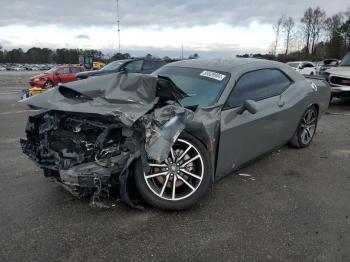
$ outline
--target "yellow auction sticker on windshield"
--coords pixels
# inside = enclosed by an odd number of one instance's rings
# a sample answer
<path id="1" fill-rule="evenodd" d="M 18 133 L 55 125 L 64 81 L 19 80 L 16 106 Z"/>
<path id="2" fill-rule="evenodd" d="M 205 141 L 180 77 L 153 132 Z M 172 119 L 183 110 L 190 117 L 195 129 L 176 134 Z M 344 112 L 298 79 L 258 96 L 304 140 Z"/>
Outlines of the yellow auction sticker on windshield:
<path id="1" fill-rule="evenodd" d="M 226 76 L 222 74 L 216 72 L 208 71 L 204 71 L 199 75 L 202 76 L 206 77 L 220 81 L 222 81 Z"/>

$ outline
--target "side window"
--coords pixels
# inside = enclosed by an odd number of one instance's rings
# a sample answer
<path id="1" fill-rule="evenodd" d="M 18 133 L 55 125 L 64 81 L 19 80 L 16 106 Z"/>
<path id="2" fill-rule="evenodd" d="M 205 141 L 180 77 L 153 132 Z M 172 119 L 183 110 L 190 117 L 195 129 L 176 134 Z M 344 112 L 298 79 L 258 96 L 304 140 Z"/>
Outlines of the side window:
<path id="1" fill-rule="evenodd" d="M 143 70 L 151 70 L 156 67 L 155 66 L 154 64 L 156 63 L 153 61 L 151 61 L 145 60 L 143 67 Z"/>
<path id="2" fill-rule="evenodd" d="M 161 67 L 166 64 L 164 61 L 160 60 L 161 61 L 154 61 L 154 70 L 155 70 Z"/>
<path id="3" fill-rule="evenodd" d="M 58 71 L 59 74 L 69 74 L 70 72 L 70 71 L 69 67 L 65 67 L 63 68 L 59 68 Z"/>
<path id="4" fill-rule="evenodd" d="M 136 72 L 141 71 L 143 63 L 143 60 L 136 60 L 131 62 L 126 65 L 125 66 L 126 69 L 131 72 Z"/>
<path id="5" fill-rule="evenodd" d="M 291 80 L 283 73 L 276 69 L 263 69 L 260 70 L 249 72 L 243 75 L 238 81 L 230 95 L 227 101 L 225 108 L 232 108 L 241 106 L 245 100 L 252 100 L 257 101 L 269 98 L 275 96 L 279 95 L 291 84 Z"/>
<path id="6" fill-rule="evenodd" d="M 77 67 L 72 67 L 70 69 L 72 74 L 73 73 L 77 73 L 81 72 L 81 68 Z"/>
<path id="7" fill-rule="evenodd" d="M 314 67 L 313 64 L 309 63 L 306 63 L 302 66 L 305 68 L 310 68 Z"/>

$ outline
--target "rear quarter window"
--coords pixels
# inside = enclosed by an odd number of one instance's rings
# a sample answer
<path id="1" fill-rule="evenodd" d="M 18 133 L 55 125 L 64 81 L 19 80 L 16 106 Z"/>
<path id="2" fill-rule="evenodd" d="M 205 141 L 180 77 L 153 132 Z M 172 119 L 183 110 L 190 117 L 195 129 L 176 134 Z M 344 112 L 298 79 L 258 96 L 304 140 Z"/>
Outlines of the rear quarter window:
<path id="1" fill-rule="evenodd" d="M 246 100 L 251 100 L 258 101 L 279 95 L 290 86 L 292 82 L 284 73 L 277 69 L 263 69 L 259 70 L 246 73 L 240 77 L 238 81 L 230 95 L 227 101 L 225 108 L 232 108 L 241 106 Z"/>

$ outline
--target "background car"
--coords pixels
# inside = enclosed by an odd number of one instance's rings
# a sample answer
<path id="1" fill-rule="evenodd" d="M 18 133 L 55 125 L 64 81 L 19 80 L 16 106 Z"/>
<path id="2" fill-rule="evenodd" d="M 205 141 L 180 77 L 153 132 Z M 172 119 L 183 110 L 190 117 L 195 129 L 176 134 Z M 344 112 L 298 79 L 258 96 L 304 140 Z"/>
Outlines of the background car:
<path id="1" fill-rule="evenodd" d="M 299 61 L 295 62 L 289 62 L 286 64 L 293 68 L 298 72 L 304 75 L 316 75 L 316 69 L 315 65 L 311 62 L 303 61 Z"/>
<path id="2" fill-rule="evenodd" d="M 101 69 L 96 71 L 90 71 L 79 73 L 76 75 L 77 80 L 84 79 L 89 78 L 87 77 L 97 76 L 115 73 L 125 70 L 131 73 L 139 73 L 150 74 L 159 68 L 166 64 L 166 62 L 162 60 L 158 59 L 147 59 L 142 58 L 138 59 L 134 59 L 120 60 L 112 62 L 107 65 Z"/>
<path id="3" fill-rule="evenodd" d="M 319 65 L 317 67 L 317 72 L 318 74 L 323 76 L 325 71 L 331 68 L 335 67 L 339 65 L 339 60 L 335 59 L 326 59 L 319 63 Z"/>
<path id="4" fill-rule="evenodd" d="M 80 66 L 59 66 L 51 69 L 40 75 L 35 76 L 31 78 L 29 84 L 33 87 L 37 87 L 50 88 L 55 86 L 59 84 L 60 83 L 64 83 L 71 82 L 76 80 L 76 74 L 80 72 L 84 71 L 84 68 Z"/>
<path id="5" fill-rule="evenodd" d="M 106 64 L 101 62 L 93 62 L 93 70 L 99 70 L 106 66 Z"/>
<path id="6" fill-rule="evenodd" d="M 338 66 L 332 68 L 325 71 L 324 74 L 326 78 L 329 82 L 331 87 L 332 93 L 332 98 L 335 97 L 341 98 L 346 97 L 350 97 L 350 53 L 348 53 L 342 60 Z"/>

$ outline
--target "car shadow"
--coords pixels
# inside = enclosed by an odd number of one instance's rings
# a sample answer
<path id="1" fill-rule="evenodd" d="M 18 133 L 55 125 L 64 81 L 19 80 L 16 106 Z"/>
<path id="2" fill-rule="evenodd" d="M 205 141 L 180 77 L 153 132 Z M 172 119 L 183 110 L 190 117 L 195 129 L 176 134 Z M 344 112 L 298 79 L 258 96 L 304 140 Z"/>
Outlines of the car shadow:
<path id="1" fill-rule="evenodd" d="M 340 113 L 340 112 L 344 113 L 344 111 L 350 111 L 350 98 L 341 98 L 343 99 L 334 98 L 331 103 L 328 110 L 329 112 L 333 112 Z"/>

